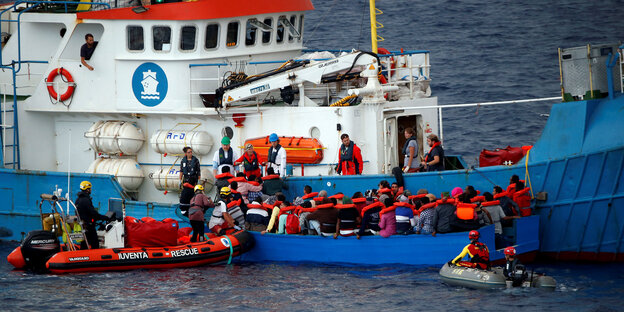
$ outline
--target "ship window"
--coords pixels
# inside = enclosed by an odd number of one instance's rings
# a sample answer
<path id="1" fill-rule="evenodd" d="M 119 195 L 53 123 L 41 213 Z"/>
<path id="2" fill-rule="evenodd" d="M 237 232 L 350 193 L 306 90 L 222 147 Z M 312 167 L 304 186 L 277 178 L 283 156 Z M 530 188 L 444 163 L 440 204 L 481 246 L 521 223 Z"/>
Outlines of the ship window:
<path id="1" fill-rule="evenodd" d="M 252 25 L 251 21 L 256 19 L 250 19 L 247 21 L 246 28 L 246 34 L 245 43 L 247 46 L 254 45 L 256 41 L 256 38 L 257 30 L 256 26 Z"/>
<path id="2" fill-rule="evenodd" d="M 156 26 L 152 28 L 153 36 L 153 47 L 155 51 L 162 51 L 167 52 L 171 50 L 171 28 L 167 26 Z"/>
<path id="3" fill-rule="evenodd" d="M 276 38 L 276 42 L 280 43 L 283 42 L 284 38 L 284 34 L 285 28 L 282 22 L 281 21 L 282 19 L 286 19 L 286 17 L 281 15 L 278 21 L 277 33 Z"/>
<path id="4" fill-rule="evenodd" d="M 239 26 L 239 22 L 230 22 L 228 25 L 226 39 L 226 46 L 229 47 L 233 47 L 237 45 L 238 35 Z"/>
<path id="5" fill-rule="evenodd" d="M 211 49 L 216 48 L 218 44 L 219 32 L 219 24 L 211 24 L 206 27 L 206 37 L 205 48 L 207 49 Z"/>
<path id="6" fill-rule="evenodd" d="M 299 35 L 300 35 L 298 39 L 299 43 L 302 39 L 303 35 L 303 27 L 304 15 L 301 15 L 298 27 Z"/>
<path id="7" fill-rule="evenodd" d="M 265 43 L 270 43 L 271 39 L 272 31 L 263 31 L 262 36 L 262 42 Z M 263 23 L 269 26 L 272 26 L 272 18 L 266 18 Z"/>
<path id="8" fill-rule="evenodd" d="M 184 51 L 190 51 L 195 49 L 196 33 L 196 27 L 194 26 L 183 26 L 181 32 L 181 36 L 180 49 Z"/>
<path id="9" fill-rule="evenodd" d="M 290 23 L 295 27 L 296 23 L 296 17 L 294 14 L 290 19 Z M 291 42 L 292 42 L 294 38 L 293 37 L 290 33 L 289 31 L 288 41 Z"/>
<path id="10" fill-rule="evenodd" d="M 129 50 L 134 51 L 140 51 L 144 50 L 144 45 L 143 28 L 140 26 L 128 26 L 127 29 L 127 46 Z"/>

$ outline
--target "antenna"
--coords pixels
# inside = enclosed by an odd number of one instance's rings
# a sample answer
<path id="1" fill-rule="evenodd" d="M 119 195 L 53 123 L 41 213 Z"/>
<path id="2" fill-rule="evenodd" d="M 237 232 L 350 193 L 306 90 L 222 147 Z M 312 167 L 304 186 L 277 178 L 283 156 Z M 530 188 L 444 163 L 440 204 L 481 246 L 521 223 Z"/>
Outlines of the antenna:
<path id="1" fill-rule="evenodd" d="M 71 127 L 68 131 L 68 154 L 67 175 L 67 190 L 66 197 L 68 200 L 70 197 L 70 171 L 71 165 L 70 167 L 71 161 Z M 67 203 L 67 214 L 65 215 L 69 215 L 70 209 L 69 199 Z"/>

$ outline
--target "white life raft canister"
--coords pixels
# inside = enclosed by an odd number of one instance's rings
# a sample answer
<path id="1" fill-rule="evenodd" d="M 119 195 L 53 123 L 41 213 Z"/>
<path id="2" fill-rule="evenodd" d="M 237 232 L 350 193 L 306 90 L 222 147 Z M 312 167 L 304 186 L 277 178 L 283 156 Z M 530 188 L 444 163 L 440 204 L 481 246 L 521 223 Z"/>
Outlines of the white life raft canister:
<path id="1" fill-rule="evenodd" d="M 112 175 L 116 178 L 123 189 L 130 192 L 134 192 L 138 190 L 144 178 L 144 174 L 143 171 L 139 165 L 134 159 L 124 158 L 116 158 L 112 159 L 106 158 L 98 158 L 90 165 L 86 172 L 89 173 L 95 173 Z"/>
<path id="2" fill-rule="evenodd" d="M 101 120 L 93 124 L 84 135 L 87 138 L 90 145 L 97 153 L 131 155 L 136 155 L 141 148 L 145 139 L 143 132 L 135 123 L 124 121 L 105 121 Z"/>
<path id="3" fill-rule="evenodd" d="M 162 168 L 150 173 L 148 176 L 151 178 L 156 188 L 161 191 L 168 191 L 179 192 L 180 190 L 179 183 L 180 185 L 180 174 L 179 165 L 172 168 Z M 201 178 L 200 183 L 205 180 L 204 185 L 205 193 L 209 193 L 212 189 L 215 183 L 215 179 L 213 175 L 211 170 L 203 168 L 201 171 Z"/>
<path id="4" fill-rule="evenodd" d="M 152 136 L 150 140 L 151 146 L 157 153 L 164 154 L 183 154 L 183 148 L 187 146 L 193 149 L 194 154 L 199 155 L 205 155 L 209 153 L 212 147 L 213 143 L 212 139 L 208 133 L 204 131 L 164 130 L 157 130 Z"/>

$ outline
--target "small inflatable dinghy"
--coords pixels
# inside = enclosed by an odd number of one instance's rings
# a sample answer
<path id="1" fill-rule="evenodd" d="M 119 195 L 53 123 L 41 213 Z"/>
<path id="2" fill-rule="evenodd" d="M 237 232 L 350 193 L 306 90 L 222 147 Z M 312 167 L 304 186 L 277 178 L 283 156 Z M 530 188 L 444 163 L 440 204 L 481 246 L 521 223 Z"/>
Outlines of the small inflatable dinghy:
<path id="1" fill-rule="evenodd" d="M 511 283 L 507 287 L 507 280 L 503 274 L 503 268 L 499 267 L 495 267 L 490 270 L 484 270 L 445 264 L 441 269 L 439 273 L 441 277 L 442 281 L 450 285 L 459 286 L 482 289 L 502 288 L 511 287 Z M 556 281 L 552 277 L 540 274 L 538 275 L 529 276 L 519 287 L 531 287 L 554 290 L 556 286 Z"/>

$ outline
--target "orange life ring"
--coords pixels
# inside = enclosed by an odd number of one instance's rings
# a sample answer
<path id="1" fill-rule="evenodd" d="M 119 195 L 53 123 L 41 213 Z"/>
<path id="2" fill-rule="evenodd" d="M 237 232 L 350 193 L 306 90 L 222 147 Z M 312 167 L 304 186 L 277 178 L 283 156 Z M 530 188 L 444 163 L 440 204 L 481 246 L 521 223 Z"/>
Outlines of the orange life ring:
<path id="1" fill-rule="evenodd" d="M 55 69 L 51 71 L 47 78 L 46 82 L 48 83 L 47 87 L 49 94 L 52 98 L 57 99 L 61 101 L 64 101 L 68 99 L 72 96 L 75 89 L 75 84 L 73 78 L 69 72 L 65 68 L 60 67 Z M 60 74 L 69 84 L 67 89 L 65 93 L 61 94 L 60 97 L 54 88 L 53 83 L 55 77 Z"/>

